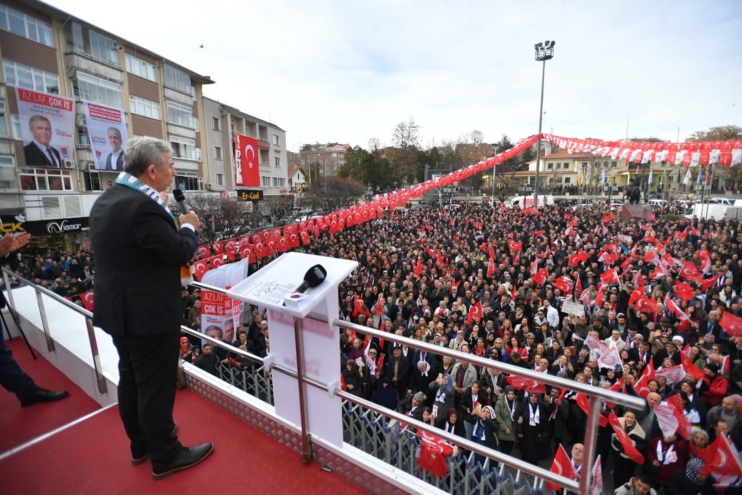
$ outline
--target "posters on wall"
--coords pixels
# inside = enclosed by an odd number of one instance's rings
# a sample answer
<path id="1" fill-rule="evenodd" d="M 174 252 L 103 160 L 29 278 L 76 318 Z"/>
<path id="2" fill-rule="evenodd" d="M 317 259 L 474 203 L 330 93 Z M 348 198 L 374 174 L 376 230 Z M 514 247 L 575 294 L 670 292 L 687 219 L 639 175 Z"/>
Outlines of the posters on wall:
<path id="1" fill-rule="evenodd" d="M 75 108 L 73 100 L 56 95 L 47 94 L 21 88 L 16 88 L 16 98 L 21 128 L 21 137 L 23 142 L 26 167 L 37 167 L 63 168 L 66 160 L 72 159 L 74 147 L 75 117 Z"/>
<path id="2" fill-rule="evenodd" d="M 122 109 L 102 105 L 85 101 L 83 103 L 88 135 L 95 162 L 95 169 L 102 170 L 123 171 L 123 153 L 128 137 L 124 113 Z"/>
<path id="3" fill-rule="evenodd" d="M 259 144 L 257 139 L 236 132 L 234 133 L 235 173 L 235 184 L 239 186 L 256 187 L 260 186 L 260 178 L 259 165 L 260 161 L 259 152 Z"/>

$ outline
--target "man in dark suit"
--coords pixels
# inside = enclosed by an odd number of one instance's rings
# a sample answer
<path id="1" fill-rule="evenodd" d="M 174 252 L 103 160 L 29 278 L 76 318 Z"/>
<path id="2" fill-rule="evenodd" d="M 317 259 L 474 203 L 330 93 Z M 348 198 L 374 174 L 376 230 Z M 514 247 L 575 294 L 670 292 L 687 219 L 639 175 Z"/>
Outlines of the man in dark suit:
<path id="1" fill-rule="evenodd" d="M 46 117 L 39 115 L 34 115 L 29 120 L 29 128 L 33 136 L 32 142 L 24 146 L 24 153 L 27 167 L 37 166 L 61 168 L 62 163 L 59 151 L 50 146 L 52 135 L 52 127 L 50 122 Z"/>
<path id="2" fill-rule="evenodd" d="M 106 158 L 105 170 L 111 170 L 122 171 L 124 161 L 123 159 L 124 155 L 122 147 L 122 137 L 119 129 L 111 126 L 108 130 L 108 140 L 111 147 L 112 151 Z"/>
<path id="3" fill-rule="evenodd" d="M 197 248 L 195 229 L 201 225 L 194 212 L 179 216 L 179 231 L 164 199 L 175 174 L 170 147 L 164 142 L 155 138 L 142 137 L 130 140 L 125 151 L 123 176 L 95 202 L 90 215 L 91 240 L 96 256 L 96 271 L 94 324 L 111 335 L 119 356 L 119 378 L 118 393 L 120 414 L 127 434 L 131 441 L 132 465 L 141 464 L 151 457 L 153 478 L 160 479 L 195 465 L 211 453 L 213 446 L 209 443 L 191 448 L 182 447 L 175 434 L 172 414 L 177 380 L 178 345 L 182 315 L 181 284 L 181 269 L 193 256 Z"/>

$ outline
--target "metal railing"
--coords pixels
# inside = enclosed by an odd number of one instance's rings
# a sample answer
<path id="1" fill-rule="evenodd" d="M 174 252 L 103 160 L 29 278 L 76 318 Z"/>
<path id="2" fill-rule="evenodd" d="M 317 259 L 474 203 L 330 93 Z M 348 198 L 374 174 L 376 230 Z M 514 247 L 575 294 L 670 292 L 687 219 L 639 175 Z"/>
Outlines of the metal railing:
<path id="1" fill-rule="evenodd" d="M 468 487 L 476 486 L 478 491 L 487 491 L 486 487 L 492 480 L 488 472 L 490 459 L 542 480 L 553 482 L 568 490 L 584 494 L 588 493 L 591 481 L 591 472 L 587 470 L 578 482 L 492 449 L 379 405 L 341 390 L 334 384 L 332 391 L 328 385 L 304 376 L 301 319 L 294 318 L 294 326 L 297 349 L 297 372 L 275 364 L 267 371 L 265 360 L 258 356 L 208 336 L 186 326 L 181 327 L 182 331 L 226 350 L 230 353 L 260 364 L 259 371 L 265 374 L 275 370 L 297 379 L 301 414 L 302 453 L 305 463 L 311 460 L 311 433 L 308 429 L 305 394 L 305 386 L 309 385 L 334 394 L 350 404 L 354 404 L 389 419 L 385 424 L 390 425 L 395 421 L 434 435 L 462 448 L 487 458 L 478 477 L 464 472 L 451 470 L 447 489 L 453 493 L 452 487 L 459 491 L 462 474 L 466 478 L 464 493 L 471 493 Z M 336 327 L 350 329 L 368 335 L 461 361 L 536 381 L 543 384 L 584 393 L 590 400 L 584 444 L 584 454 L 587 459 L 593 459 L 596 448 L 598 421 L 603 400 L 634 409 L 642 409 L 647 405 L 644 399 L 623 394 L 522 368 L 422 342 L 335 318 L 329 322 Z M 9 279 L 13 278 L 35 290 L 42 320 L 42 324 L 49 351 L 54 352 L 54 343 L 50 332 L 43 301 L 42 293 L 85 317 L 89 340 L 100 394 L 108 393 L 102 372 L 91 312 L 38 285 L 29 281 L 2 267 L 11 309 L 16 310 Z M 194 283 L 199 288 L 229 295 L 226 290 L 204 284 Z M 328 323 L 328 318 L 312 314 L 306 318 Z M 256 378 L 254 390 L 259 394 L 258 379 Z M 272 389 L 268 395 L 266 402 L 272 402 Z M 440 480 L 435 480 L 434 486 L 440 486 Z M 223 368 L 220 376 L 225 377 Z M 243 389 L 248 388 L 246 382 Z"/>
<path id="2" fill-rule="evenodd" d="M 306 319 L 329 323 L 340 328 L 350 329 L 368 335 L 417 349 L 448 357 L 486 368 L 498 370 L 512 375 L 534 380 L 542 384 L 583 393 L 589 400 L 584 448 L 585 459 L 593 459 L 596 451 L 598 424 L 603 400 L 634 409 L 641 410 L 645 408 L 646 402 L 643 398 L 626 395 L 597 387 L 495 361 L 443 347 L 421 342 L 394 334 L 352 323 L 336 318 L 330 321 L 321 315 L 309 314 Z M 329 386 L 303 376 L 302 344 L 300 319 L 294 317 L 294 322 L 297 350 L 297 373 L 274 364 L 271 368 L 298 378 L 302 426 L 302 436 L 305 441 L 312 434 L 306 430 L 306 416 L 303 387 L 307 384 L 332 393 L 347 401 L 434 435 L 456 445 L 543 480 L 555 483 L 570 491 L 587 495 L 591 485 L 592 471 L 585 472 L 578 482 L 476 443 L 378 405 L 336 388 L 331 391 Z M 226 290 L 204 284 L 194 283 L 198 287 L 228 295 Z M 305 442 L 303 455 L 311 457 L 310 448 Z"/>
<path id="3" fill-rule="evenodd" d="M 97 341 L 92 320 L 93 313 L 79 306 L 51 291 L 26 279 L 3 267 L 2 266 L 3 277 L 9 302 L 9 311 L 13 311 L 17 314 L 11 287 L 11 278 L 18 280 L 21 284 L 33 288 L 36 294 L 38 306 L 42 322 L 42 326 L 47 346 L 48 352 L 55 352 L 55 345 L 50 330 L 42 294 L 47 296 L 59 303 L 81 315 L 85 318 L 86 328 L 89 342 L 93 359 L 93 365 L 96 377 L 96 382 L 99 395 L 107 394 L 107 386 L 105 377 L 103 376 Z"/>

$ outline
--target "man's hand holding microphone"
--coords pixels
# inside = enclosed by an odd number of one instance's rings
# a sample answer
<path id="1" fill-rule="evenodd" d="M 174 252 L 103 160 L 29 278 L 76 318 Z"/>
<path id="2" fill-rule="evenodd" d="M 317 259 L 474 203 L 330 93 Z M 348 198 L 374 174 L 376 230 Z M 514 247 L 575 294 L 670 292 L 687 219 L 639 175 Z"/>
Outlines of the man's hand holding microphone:
<path id="1" fill-rule="evenodd" d="M 182 213 L 179 217 L 179 221 L 181 226 L 188 224 L 192 226 L 196 230 L 200 228 L 200 221 L 197 215 L 192 211 L 190 209 L 185 200 L 185 196 L 182 190 L 174 188 L 173 193 L 174 198 L 178 205 Z"/>

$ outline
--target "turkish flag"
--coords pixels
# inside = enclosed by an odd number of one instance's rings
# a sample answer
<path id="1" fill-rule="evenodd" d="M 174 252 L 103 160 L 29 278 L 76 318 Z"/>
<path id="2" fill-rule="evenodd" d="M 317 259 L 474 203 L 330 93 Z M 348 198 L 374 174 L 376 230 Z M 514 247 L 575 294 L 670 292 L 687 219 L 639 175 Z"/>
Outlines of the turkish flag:
<path id="1" fill-rule="evenodd" d="M 444 478 L 448 476 L 448 464 L 446 458 L 453 454 L 453 448 L 440 438 L 419 429 L 418 434 L 421 437 L 420 452 L 418 463 L 420 467 L 428 471 L 437 477 Z"/>
<path id="2" fill-rule="evenodd" d="M 208 259 L 212 270 L 213 269 L 218 268 L 224 264 L 224 260 L 223 256 L 214 256 Z"/>
<path id="3" fill-rule="evenodd" d="M 696 366 L 695 365 L 689 356 L 690 346 L 686 345 L 685 350 L 684 348 L 680 355 L 681 357 L 681 364 L 686 372 L 686 373 L 690 373 L 694 376 L 699 380 L 703 380 L 705 376 L 704 371 Z"/>
<path id="4" fill-rule="evenodd" d="M 684 408 L 679 394 L 674 394 L 666 400 L 667 404 L 673 409 L 673 414 L 678 422 L 678 431 L 684 439 L 689 440 L 694 427 L 686 418 L 684 412 Z"/>
<path id="5" fill-rule="evenodd" d="M 600 278 L 603 285 L 619 285 L 620 282 L 617 273 L 612 269 L 605 272 L 600 275 Z"/>
<path id="6" fill-rule="evenodd" d="M 483 310 L 481 302 L 477 301 L 476 303 L 472 305 L 468 313 L 467 324 L 471 325 L 473 318 L 477 317 L 481 319 L 483 316 Z"/>
<path id="7" fill-rule="evenodd" d="M 683 300 L 687 302 L 694 297 L 693 290 L 689 285 L 681 281 L 676 281 L 673 286 L 673 290 L 674 294 L 681 298 Z"/>
<path id="8" fill-rule="evenodd" d="M 559 446 L 551 466 L 550 471 L 555 474 L 563 476 L 571 480 L 578 480 L 578 474 L 575 470 L 571 460 L 560 443 Z M 546 488 L 547 493 L 553 491 L 558 493 L 561 492 L 561 486 L 548 482 L 547 481 Z"/>
<path id="9" fill-rule="evenodd" d="M 581 256 L 578 254 L 574 254 L 569 256 L 569 266 L 575 267 L 579 264 L 581 260 Z"/>
<path id="10" fill-rule="evenodd" d="M 609 422 L 613 428 L 617 438 L 624 452 L 628 457 L 631 460 L 637 464 L 642 465 L 644 464 L 644 457 L 636 448 L 626 432 L 625 431 L 623 426 L 613 411 L 611 411 L 608 417 Z"/>
<path id="11" fill-rule="evenodd" d="M 715 440 L 707 448 L 703 449 L 698 457 L 705 461 L 706 465 L 699 470 L 705 474 L 710 474 L 717 479 L 729 476 L 734 477 L 738 477 L 742 476 L 742 461 L 733 446 L 731 442 L 725 435 L 722 434 L 717 436 Z"/>
<path id="12" fill-rule="evenodd" d="M 658 312 L 658 307 L 655 301 L 643 296 L 636 301 L 635 307 L 637 312 L 654 313 Z"/>
<path id="13" fill-rule="evenodd" d="M 574 283 L 570 278 L 560 277 L 555 281 L 554 286 L 560 290 L 565 294 L 571 294 Z"/>
<path id="14" fill-rule="evenodd" d="M 576 402 L 579 407 L 584 411 L 586 415 L 589 415 L 589 402 L 586 396 L 581 393 L 576 393 Z M 600 414 L 599 419 L 599 423 L 600 427 L 604 427 L 608 425 L 608 419 L 604 415 Z M 601 400 L 597 398 L 593 398 L 593 400 Z"/>
<path id="15" fill-rule="evenodd" d="M 536 272 L 532 277 L 533 281 L 539 286 L 543 286 L 546 281 L 548 277 L 548 273 L 546 269 L 547 268 L 542 268 Z"/>
<path id="16" fill-rule="evenodd" d="M 94 290 L 90 290 L 79 295 L 84 306 L 87 310 L 92 312 L 94 309 Z"/>
<path id="17" fill-rule="evenodd" d="M 545 385 L 542 383 L 535 380 L 524 378 L 517 376 L 508 376 L 507 381 L 516 389 L 520 390 L 524 390 L 529 393 L 545 394 L 546 392 Z"/>
<path id="18" fill-rule="evenodd" d="M 195 277 L 198 281 L 202 280 L 203 276 L 209 269 L 206 259 L 204 259 L 194 262 Z"/>
<path id="19" fill-rule="evenodd" d="M 491 278 L 494 275 L 495 271 L 495 263 L 493 259 L 494 258 L 490 258 L 488 263 L 487 272 L 487 278 Z"/>
<path id="20" fill-rule="evenodd" d="M 736 338 L 742 337 L 742 318 L 737 317 L 726 311 L 725 311 L 722 316 L 719 322 L 722 329 L 731 336 Z"/>
<path id="21" fill-rule="evenodd" d="M 518 251 L 522 251 L 522 243 L 520 242 L 510 241 L 508 244 L 509 250 L 513 252 Z"/>
<path id="22" fill-rule="evenodd" d="M 677 419 L 674 414 L 674 410 L 671 406 L 664 404 L 658 404 L 654 409 L 657 420 L 664 437 L 670 437 L 678 430 L 679 424 Z"/>
<path id="23" fill-rule="evenodd" d="M 700 283 L 701 287 L 704 292 L 709 290 L 710 287 L 716 283 L 718 279 L 722 276 L 722 273 L 720 273 L 716 275 L 707 279 L 703 279 Z"/>
<path id="24" fill-rule="evenodd" d="M 679 276 L 685 278 L 686 280 L 700 282 L 702 281 L 702 275 L 693 262 L 689 261 L 683 263 L 683 265 L 679 274 Z"/>
<path id="25" fill-rule="evenodd" d="M 240 249 L 240 255 L 241 259 L 248 259 L 248 263 L 251 264 L 256 262 L 256 257 L 254 253 L 253 247 L 250 245 L 243 245 Z"/>
<path id="26" fill-rule="evenodd" d="M 646 398 L 650 391 L 648 387 L 648 382 L 655 379 L 655 374 L 654 363 L 653 359 L 649 359 L 649 361 L 641 376 L 638 381 L 637 380 L 633 386 L 634 390 L 640 397 Z"/>
<path id="27" fill-rule="evenodd" d="M 603 495 L 603 489 L 602 464 L 600 454 L 596 460 L 593 470 L 592 475 L 592 483 L 590 491 L 590 495 Z"/>
<path id="28" fill-rule="evenodd" d="M 224 254 L 224 247 L 222 242 L 216 242 L 212 243 L 212 248 L 214 255 L 220 255 Z"/>
<path id="29" fill-rule="evenodd" d="M 259 151 L 259 145 L 257 139 L 235 132 L 234 135 L 235 177 L 235 184 L 241 186 L 256 187 L 260 186 L 260 179 L 259 166 L 260 162 Z"/>
<path id="30" fill-rule="evenodd" d="M 310 239 L 309 235 L 307 231 L 302 230 L 299 235 L 300 235 L 302 245 L 306 246 L 310 243 Z"/>
<path id="31" fill-rule="evenodd" d="M 206 244 L 207 245 L 202 245 L 198 246 L 198 250 L 199 254 L 202 259 L 205 259 L 211 256 L 212 254 L 210 245 Z"/>

